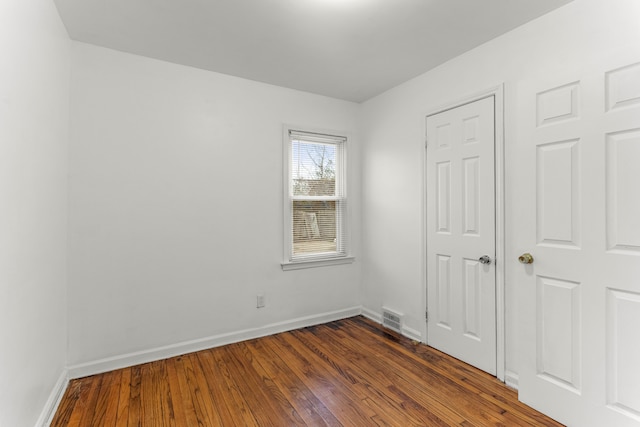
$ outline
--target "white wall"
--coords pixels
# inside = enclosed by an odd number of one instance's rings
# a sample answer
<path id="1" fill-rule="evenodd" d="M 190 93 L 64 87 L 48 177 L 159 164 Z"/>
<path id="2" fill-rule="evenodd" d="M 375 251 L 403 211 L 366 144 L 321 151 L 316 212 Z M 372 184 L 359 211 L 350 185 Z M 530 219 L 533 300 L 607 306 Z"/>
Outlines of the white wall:
<path id="1" fill-rule="evenodd" d="M 518 82 L 535 73 L 557 73 L 568 67 L 587 67 L 603 62 L 608 56 L 627 51 L 640 62 L 640 3 L 635 0 L 576 0 L 569 5 L 479 47 L 425 74 L 364 103 L 362 124 L 363 156 L 363 303 L 366 308 L 378 312 L 382 303 L 405 313 L 408 327 L 423 330 L 424 315 L 422 303 L 425 291 L 423 268 L 425 249 L 422 241 L 424 232 L 423 195 L 424 116 L 434 109 L 505 82 L 506 203 L 507 273 L 506 320 L 507 370 L 516 373 L 515 349 L 517 344 L 515 311 L 517 284 L 510 281 L 518 254 L 513 242 L 518 232 L 513 223 L 518 208 L 509 203 L 519 189 L 510 185 L 513 169 L 509 166 L 518 153 L 514 149 L 516 112 L 516 89 Z"/>
<path id="2" fill-rule="evenodd" d="M 9 0 L 0 2 L 0 297 L 0 427 L 33 426 L 65 372 L 67 336 L 66 312 L 67 250 L 67 201 L 68 111 L 70 60 L 69 56 L 70 42 L 51 0 Z"/>
<path id="3" fill-rule="evenodd" d="M 282 131 L 284 123 L 353 132 L 351 148 L 354 219 L 360 217 L 357 126 L 359 105 L 74 42 L 71 99 L 69 363 L 74 366 L 185 342 L 346 309 L 359 305 L 360 263 L 283 272 L 280 265 L 283 250 Z M 359 256 L 360 221 L 354 221 L 355 256 Z M 266 308 L 256 309 L 256 294 L 265 292 Z"/>

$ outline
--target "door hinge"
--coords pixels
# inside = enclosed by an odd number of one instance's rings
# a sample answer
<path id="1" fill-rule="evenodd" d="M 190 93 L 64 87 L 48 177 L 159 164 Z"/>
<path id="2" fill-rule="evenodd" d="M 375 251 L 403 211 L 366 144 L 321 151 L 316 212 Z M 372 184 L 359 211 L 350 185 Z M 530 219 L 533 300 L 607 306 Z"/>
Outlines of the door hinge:
<path id="1" fill-rule="evenodd" d="M 425 320 L 428 321 L 428 313 L 426 310 L 425 315 Z"/>

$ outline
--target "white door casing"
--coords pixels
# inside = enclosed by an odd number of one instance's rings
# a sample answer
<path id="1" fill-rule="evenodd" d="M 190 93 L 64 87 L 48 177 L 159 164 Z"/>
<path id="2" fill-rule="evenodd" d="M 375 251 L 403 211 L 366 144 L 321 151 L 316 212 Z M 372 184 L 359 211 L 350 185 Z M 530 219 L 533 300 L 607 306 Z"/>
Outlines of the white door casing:
<path id="1" fill-rule="evenodd" d="M 494 95 L 429 116 L 426 120 L 427 142 L 426 168 L 427 308 L 429 318 L 427 325 L 427 344 L 494 375 L 497 373 L 496 354 L 496 286 L 495 157 L 495 97 Z M 491 264 L 483 264 L 478 260 L 485 255 L 491 259 Z"/>
<path id="2" fill-rule="evenodd" d="M 531 252 L 535 261 L 531 264 L 518 266 L 514 254 L 513 278 L 519 297 L 519 399 L 569 426 L 640 426 L 640 63 L 620 64 L 597 70 L 577 70 L 562 76 L 539 76 L 520 83 L 518 89 L 517 162 L 512 169 L 516 188 L 520 188 L 513 201 L 517 206 L 515 246 L 520 252 Z"/>

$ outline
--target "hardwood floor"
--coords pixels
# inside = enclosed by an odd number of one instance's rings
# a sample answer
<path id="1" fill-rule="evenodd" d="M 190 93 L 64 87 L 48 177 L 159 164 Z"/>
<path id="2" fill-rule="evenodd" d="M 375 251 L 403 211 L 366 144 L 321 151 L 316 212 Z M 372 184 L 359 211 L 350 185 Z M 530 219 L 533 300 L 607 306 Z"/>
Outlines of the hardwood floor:
<path id="1" fill-rule="evenodd" d="M 375 323 L 361 316 L 225 346 L 71 381 L 51 426 L 371 426 L 561 426 L 554 421 L 518 402 L 516 393 L 492 377 L 442 353 L 385 330 Z"/>

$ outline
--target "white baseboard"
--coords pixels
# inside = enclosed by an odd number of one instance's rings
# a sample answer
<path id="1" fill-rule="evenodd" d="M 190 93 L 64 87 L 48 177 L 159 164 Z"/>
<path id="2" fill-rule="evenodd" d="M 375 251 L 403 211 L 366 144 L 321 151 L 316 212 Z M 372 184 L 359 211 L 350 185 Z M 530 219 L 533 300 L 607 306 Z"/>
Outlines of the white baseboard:
<path id="1" fill-rule="evenodd" d="M 336 311 L 309 316 L 263 326 L 184 342 L 156 348 L 74 365 L 68 368 L 68 377 L 74 379 L 159 360 L 233 343 L 265 336 L 351 317 L 361 314 L 363 309 L 359 306 Z"/>
<path id="2" fill-rule="evenodd" d="M 362 315 L 368 318 L 373 321 L 381 324 L 382 322 L 382 317 L 381 313 L 376 312 L 370 309 L 363 307 L 362 306 L 361 313 Z"/>
<path id="3" fill-rule="evenodd" d="M 418 331 L 405 325 L 403 326 L 401 331 L 402 335 L 413 340 L 417 341 L 421 341 L 421 333 Z M 378 323 L 382 324 L 382 314 L 374 311 L 368 308 L 362 307 L 361 312 L 362 315 Z"/>
<path id="4" fill-rule="evenodd" d="M 51 423 L 68 385 L 69 381 L 68 371 L 64 369 L 54 386 L 36 423 L 36 427 L 48 427 Z"/>
<path id="5" fill-rule="evenodd" d="M 420 331 L 418 331 L 412 328 L 406 326 L 402 326 L 402 334 L 407 337 L 415 341 L 419 341 L 421 343 L 422 339 Z"/>
<path id="6" fill-rule="evenodd" d="M 512 371 L 506 370 L 505 373 L 505 377 L 504 381 L 507 386 L 516 390 L 518 390 L 518 384 L 519 378 L 518 374 Z"/>

